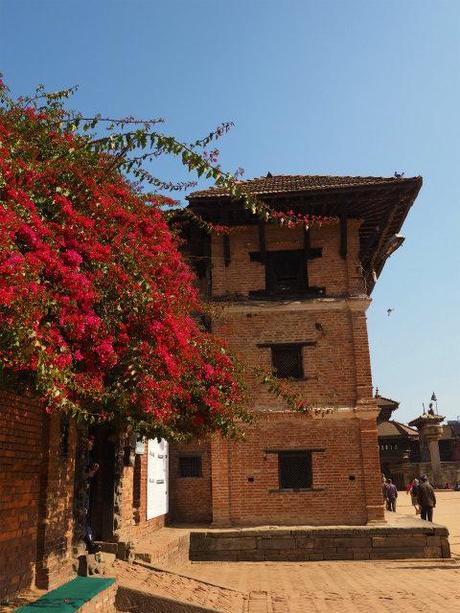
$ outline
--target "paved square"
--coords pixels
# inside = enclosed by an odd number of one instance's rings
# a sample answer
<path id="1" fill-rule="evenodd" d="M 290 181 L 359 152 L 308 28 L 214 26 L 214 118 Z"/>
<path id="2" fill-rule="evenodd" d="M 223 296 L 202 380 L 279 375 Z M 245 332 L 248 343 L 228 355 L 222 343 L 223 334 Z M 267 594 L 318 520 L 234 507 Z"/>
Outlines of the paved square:
<path id="1" fill-rule="evenodd" d="M 177 599 L 228 613 L 371 613 L 460 612 L 460 492 L 439 492 L 435 521 L 446 525 L 450 529 L 453 558 L 448 560 L 382 561 L 346 562 L 342 561 L 294 563 L 201 562 L 187 563 L 166 573 L 154 571 L 136 565 L 130 566 L 118 562 L 116 569 L 120 585 Z M 398 515 L 415 515 L 408 496 L 403 491 L 398 498 Z"/>

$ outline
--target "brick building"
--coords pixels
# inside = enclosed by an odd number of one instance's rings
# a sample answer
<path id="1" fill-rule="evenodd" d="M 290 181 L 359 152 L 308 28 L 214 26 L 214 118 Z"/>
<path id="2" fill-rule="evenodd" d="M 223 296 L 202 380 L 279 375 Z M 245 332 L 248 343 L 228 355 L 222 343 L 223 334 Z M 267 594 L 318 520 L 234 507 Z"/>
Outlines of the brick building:
<path id="1" fill-rule="evenodd" d="M 92 459 L 102 466 L 92 484 L 92 521 L 96 539 L 116 543 L 121 556 L 129 541 L 146 539 L 168 519 L 172 521 L 228 524 L 362 524 L 383 518 L 376 422 L 377 404 L 373 397 L 365 314 L 373 286 L 389 255 L 402 243 L 398 233 L 421 185 L 421 178 L 275 177 L 245 182 L 241 186 L 262 198 L 275 209 L 335 217 L 333 222 L 306 230 L 262 223 L 219 189 L 191 194 L 189 207 L 210 221 L 231 226 L 231 235 L 209 235 L 190 227 L 187 246 L 205 298 L 214 305 L 211 326 L 248 365 L 272 369 L 315 408 L 311 415 L 296 414 L 258 382 L 258 377 L 248 369 L 249 404 L 256 418 L 241 441 L 227 441 L 217 436 L 179 446 L 160 441 L 137 442 L 105 427 L 96 428 Z M 19 395 L 12 390 L 0 392 L 0 601 L 31 585 L 51 589 L 73 576 L 77 569 L 78 543 L 82 535 L 81 498 L 85 486 L 84 469 L 88 462 L 87 430 L 64 417 L 45 415 L 32 395 Z"/>
<path id="2" fill-rule="evenodd" d="M 46 414 L 33 395 L 25 393 L 18 395 L 11 387 L 0 389 L 0 603 L 32 585 L 42 589 L 53 589 L 76 575 L 85 556 L 85 548 L 81 547 L 85 517 L 82 506 L 86 485 L 85 467 L 88 463 L 88 430 L 63 416 Z M 135 455 L 134 441 L 108 429 L 98 428 L 93 430 L 96 440 L 92 460 L 100 463 L 101 467 L 92 484 L 92 525 L 96 540 L 113 542 L 120 557 L 125 557 L 128 544 L 134 540 L 140 540 L 164 525 L 167 510 L 166 479 L 168 449 L 165 442 L 149 441 L 136 445 L 139 454 Z"/>
<path id="3" fill-rule="evenodd" d="M 249 367 L 260 367 L 288 380 L 293 391 L 310 401 L 314 409 L 311 415 L 294 414 L 285 403 L 268 392 L 254 372 L 248 369 L 249 404 L 256 418 L 243 440 L 230 441 L 217 437 L 171 448 L 170 492 L 170 516 L 173 521 L 211 522 L 215 525 L 288 524 L 363 524 L 383 518 L 376 418 L 379 408 L 373 397 L 366 320 L 371 291 L 388 257 L 399 247 L 403 240 L 398 233 L 422 183 L 421 178 L 271 176 L 242 182 L 239 186 L 279 211 L 333 217 L 336 221 L 307 229 L 264 223 L 230 198 L 225 190 L 215 188 L 191 194 L 188 207 L 207 221 L 231 227 L 231 233 L 221 236 L 189 228 L 186 236 L 189 255 L 195 265 L 204 297 L 213 305 L 210 325 Z"/>

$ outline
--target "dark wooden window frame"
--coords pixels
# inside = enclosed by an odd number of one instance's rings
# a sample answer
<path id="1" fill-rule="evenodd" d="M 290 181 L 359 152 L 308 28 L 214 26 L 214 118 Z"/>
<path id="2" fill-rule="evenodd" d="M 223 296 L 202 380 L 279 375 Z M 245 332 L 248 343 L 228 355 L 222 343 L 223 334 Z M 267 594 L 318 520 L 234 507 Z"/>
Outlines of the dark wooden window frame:
<path id="1" fill-rule="evenodd" d="M 270 489 L 269 493 L 297 492 L 301 492 L 324 491 L 325 487 L 314 487 L 313 460 L 313 453 L 325 453 L 325 448 L 284 448 L 280 449 L 265 449 L 264 454 L 276 454 L 278 457 L 278 479 L 279 487 L 276 489 Z M 280 455 L 288 458 L 289 454 L 294 457 L 302 455 L 306 455 L 308 459 L 308 475 L 309 479 L 305 483 L 310 485 L 305 487 L 283 487 L 282 481 L 283 477 L 281 469 Z"/>
<path id="2" fill-rule="evenodd" d="M 316 346 L 317 342 L 315 341 L 302 341 L 304 342 L 280 343 L 261 343 L 257 344 L 257 347 L 262 348 L 270 348 L 271 350 L 272 365 L 274 370 L 274 374 L 279 378 L 285 379 L 302 380 L 306 380 L 303 364 L 303 347 L 308 346 Z M 298 368 L 297 375 L 288 375 L 280 376 L 277 372 L 277 368 L 276 351 L 298 351 Z"/>
<path id="3" fill-rule="evenodd" d="M 250 291 L 249 297 L 255 299 L 293 297 L 311 297 L 324 295 L 325 289 L 321 287 L 314 287 L 309 285 L 308 276 L 308 260 L 317 258 L 322 256 L 322 248 L 311 248 L 309 240 L 309 232 L 305 232 L 304 249 L 270 250 L 266 250 L 265 245 L 265 241 L 260 241 L 261 250 L 257 252 L 249 252 L 250 261 L 262 263 L 265 267 L 265 289 Z M 283 289 L 279 287 L 279 278 L 277 281 L 276 266 L 278 258 L 282 259 L 287 257 L 297 258 L 297 270 L 292 279 L 292 286 Z"/>
<path id="4" fill-rule="evenodd" d="M 202 478 L 203 475 L 202 456 L 201 454 L 184 454 L 179 456 L 178 461 L 178 472 L 180 478 Z"/>
<path id="5" fill-rule="evenodd" d="M 290 490 L 295 491 L 308 489 L 312 489 L 313 485 L 312 452 L 308 450 L 286 450 L 278 452 L 278 470 L 279 488 L 281 491 Z M 289 460 L 294 464 L 294 468 L 289 466 Z M 297 471 L 295 475 L 292 474 L 293 471 Z"/>
<path id="6" fill-rule="evenodd" d="M 301 380 L 304 379 L 303 354 L 302 345 L 292 344 L 288 345 L 275 345 L 271 347 L 272 363 L 274 373 L 277 378 Z"/>

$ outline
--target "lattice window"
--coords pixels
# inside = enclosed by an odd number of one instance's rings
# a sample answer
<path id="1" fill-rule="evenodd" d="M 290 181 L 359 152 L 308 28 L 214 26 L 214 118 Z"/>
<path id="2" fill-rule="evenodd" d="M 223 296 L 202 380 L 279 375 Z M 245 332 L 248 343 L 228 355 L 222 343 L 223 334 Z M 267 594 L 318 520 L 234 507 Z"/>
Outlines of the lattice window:
<path id="1" fill-rule="evenodd" d="M 185 478 L 202 477 L 202 457 L 199 455 L 195 456 L 183 456 L 179 457 L 179 476 Z"/>
<path id="2" fill-rule="evenodd" d="M 313 478 L 312 477 L 312 456 L 311 451 L 305 450 L 297 450 L 295 451 L 282 451 L 278 452 L 279 475 L 279 485 L 280 489 L 308 489 L 312 487 Z"/>
<path id="3" fill-rule="evenodd" d="M 275 375 L 280 378 L 287 378 L 302 379 L 304 376 L 303 369 L 302 348 L 302 344 L 293 344 L 289 345 L 277 345 L 272 346 L 272 362 Z"/>

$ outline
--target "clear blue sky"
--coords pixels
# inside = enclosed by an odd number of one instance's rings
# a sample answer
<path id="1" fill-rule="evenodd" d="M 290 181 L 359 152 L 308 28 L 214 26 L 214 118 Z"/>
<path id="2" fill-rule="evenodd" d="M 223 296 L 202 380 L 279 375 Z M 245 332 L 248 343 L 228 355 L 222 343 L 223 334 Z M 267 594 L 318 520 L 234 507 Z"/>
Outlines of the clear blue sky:
<path id="1" fill-rule="evenodd" d="M 40 81 L 51 89 L 80 84 L 74 105 L 85 111 L 117 115 L 164 116 L 169 130 L 182 139 L 201 137 L 222 121 L 233 120 L 237 127 L 220 143 L 222 166 L 232 170 L 242 165 L 248 178 L 266 173 L 307 174 L 392 175 L 395 170 L 424 177 L 424 186 L 403 228 L 407 243 L 388 261 L 374 292 L 369 321 L 374 380 L 381 393 L 402 401 L 397 420 L 412 419 L 435 390 L 441 412 L 452 419 L 459 415 L 460 335 L 459 331 L 460 131 L 460 4 L 459 0 L 175 0 L 0 0 L 0 69 L 15 93 L 27 93 Z M 161 171 L 179 177 L 178 167 L 162 166 Z M 385 311 L 390 307 L 395 309 L 389 318 Z"/>

